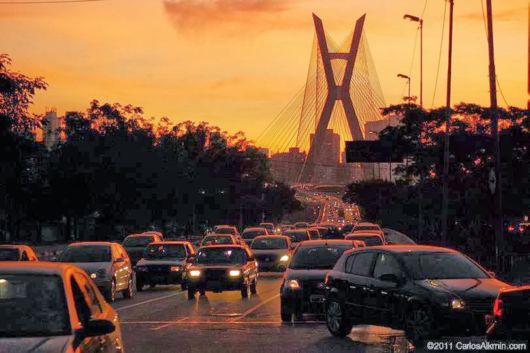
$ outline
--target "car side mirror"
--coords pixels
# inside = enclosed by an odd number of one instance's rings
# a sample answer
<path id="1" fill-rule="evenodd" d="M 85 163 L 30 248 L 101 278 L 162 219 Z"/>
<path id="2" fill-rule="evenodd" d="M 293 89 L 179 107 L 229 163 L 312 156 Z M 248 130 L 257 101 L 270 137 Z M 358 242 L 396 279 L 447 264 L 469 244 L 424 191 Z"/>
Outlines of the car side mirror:
<path id="1" fill-rule="evenodd" d="M 121 257 L 120 258 L 116 258 L 114 261 L 114 263 L 123 263 L 125 262 L 125 258 Z"/>
<path id="2" fill-rule="evenodd" d="M 379 280 L 385 282 L 389 282 L 394 283 L 398 285 L 401 284 L 402 281 L 401 280 L 397 275 L 393 274 L 384 274 L 379 277 Z"/>
<path id="3" fill-rule="evenodd" d="M 89 337 L 93 337 L 107 335 L 113 333 L 116 329 L 115 325 L 111 321 L 107 320 L 89 320 L 82 329 L 78 331 L 78 335 L 82 336 L 84 338 Z"/>

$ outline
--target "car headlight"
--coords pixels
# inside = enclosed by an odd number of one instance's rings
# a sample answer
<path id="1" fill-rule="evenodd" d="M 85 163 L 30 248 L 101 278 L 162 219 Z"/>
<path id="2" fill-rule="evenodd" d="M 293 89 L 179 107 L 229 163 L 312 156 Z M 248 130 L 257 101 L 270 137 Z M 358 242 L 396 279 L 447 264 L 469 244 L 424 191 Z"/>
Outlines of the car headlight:
<path id="1" fill-rule="evenodd" d="M 171 272 L 177 272 L 181 271 L 181 267 L 179 266 L 171 266 L 170 269 Z"/>
<path id="2" fill-rule="evenodd" d="M 298 289 L 300 288 L 300 284 L 299 283 L 297 280 L 288 280 L 287 282 L 287 286 L 291 289 Z"/>
<path id="3" fill-rule="evenodd" d="M 195 278 L 200 276 L 201 275 L 201 271 L 199 270 L 192 270 L 189 272 L 190 276 L 191 277 L 195 277 Z"/>
<path id="4" fill-rule="evenodd" d="M 289 260 L 289 256 L 287 255 L 283 255 L 280 259 L 281 262 L 287 262 Z"/>
<path id="5" fill-rule="evenodd" d="M 241 271 L 239 270 L 230 270 L 229 272 L 229 276 L 232 277 L 239 277 L 241 275 Z"/>
<path id="6" fill-rule="evenodd" d="M 465 309 L 466 306 L 464 301 L 462 299 L 456 298 L 452 300 L 450 305 L 453 310 L 461 310 Z"/>
<path id="7" fill-rule="evenodd" d="M 95 272 L 91 273 L 90 276 L 92 279 L 101 278 L 105 277 L 106 273 L 105 269 L 100 269 Z"/>

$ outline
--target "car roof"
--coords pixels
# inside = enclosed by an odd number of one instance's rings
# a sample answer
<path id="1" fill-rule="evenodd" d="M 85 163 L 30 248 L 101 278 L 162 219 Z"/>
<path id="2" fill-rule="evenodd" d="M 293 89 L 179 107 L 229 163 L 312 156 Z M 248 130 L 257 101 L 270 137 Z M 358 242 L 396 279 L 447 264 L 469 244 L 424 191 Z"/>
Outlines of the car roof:
<path id="1" fill-rule="evenodd" d="M 345 237 L 368 237 L 377 237 L 382 238 L 382 236 L 380 232 L 368 232 L 361 231 L 357 232 L 351 233 L 345 235 Z"/>
<path id="2" fill-rule="evenodd" d="M 243 232 L 248 231 L 259 230 L 263 230 L 265 231 L 268 230 L 264 227 L 247 227 L 249 228 L 245 228 Z"/>
<path id="3" fill-rule="evenodd" d="M 156 241 L 149 244 L 150 245 L 186 245 L 191 243 L 187 241 L 171 241 L 165 240 L 167 241 Z"/>
<path id="4" fill-rule="evenodd" d="M 209 234 L 205 236 L 204 237 L 203 239 L 207 237 L 236 237 L 232 234 L 224 234 L 212 233 L 214 234 Z"/>
<path id="5" fill-rule="evenodd" d="M 368 222 L 361 222 L 359 223 L 358 223 L 354 226 L 378 226 L 377 224 Z"/>
<path id="6" fill-rule="evenodd" d="M 159 235 L 160 234 L 155 234 L 152 232 L 144 232 L 146 233 L 131 234 L 126 237 L 127 238 L 143 237 Z"/>
<path id="7" fill-rule="evenodd" d="M 255 239 L 272 238 L 279 238 L 283 239 L 290 240 L 290 238 L 286 236 L 282 235 L 261 235 L 256 237 L 255 236 L 254 241 Z"/>
<path id="8" fill-rule="evenodd" d="M 239 248 L 244 250 L 248 248 L 247 247 L 237 244 L 216 244 L 212 245 L 207 245 L 200 248 Z"/>
<path id="9" fill-rule="evenodd" d="M 22 244 L 0 244 L 0 248 L 7 248 L 16 249 L 25 247 L 29 247 L 29 246 Z"/>
<path id="10" fill-rule="evenodd" d="M 411 244 L 401 245 L 381 245 L 364 248 L 360 251 L 368 250 L 366 251 L 373 250 L 382 250 L 394 253 L 433 253 L 438 252 L 455 253 L 459 252 L 453 249 L 435 246 L 425 245 L 415 245 Z"/>
<path id="11" fill-rule="evenodd" d="M 351 240 L 339 239 L 319 239 L 317 240 L 309 240 L 301 242 L 299 246 L 316 246 L 337 245 L 342 245 L 340 244 L 347 245 L 353 245 L 353 243 Z"/>
<path id="12" fill-rule="evenodd" d="M 8 261 L 4 262 L 0 262 L 0 272 L 5 272 L 21 274 L 33 274 L 56 275 L 63 275 L 69 270 L 76 267 L 75 266 L 67 263 L 62 263 L 42 261 L 21 262 L 19 261 Z"/>
<path id="13" fill-rule="evenodd" d="M 98 246 L 113 246 L 111 245 L 116 244 L 118 243 L 99 241 L 89 241 L 85 242 L 76 242 L 68 244 L 68 246 L 85 246 L 89 245 Z"/>

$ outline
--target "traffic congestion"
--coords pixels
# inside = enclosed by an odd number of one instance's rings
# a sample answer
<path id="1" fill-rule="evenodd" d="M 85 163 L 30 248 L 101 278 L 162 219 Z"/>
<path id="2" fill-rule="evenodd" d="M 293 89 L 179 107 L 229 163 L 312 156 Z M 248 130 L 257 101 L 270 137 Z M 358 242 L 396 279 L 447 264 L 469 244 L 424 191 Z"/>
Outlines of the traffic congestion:
<path id="1" fill-rule="evenodd" d="M 41 261 L 29 246 L 0 245 L 0 307 L 3 317 L 0 323 L 0 352 L 161 352 L 177 346 L 193 351 L 261 351 L 230 339 L 234 335 L 243 335 L 272 349 L 276 347 L 275 341 L 261 342 L 259 335 L 292 337 L 293 345 L 278 347 L 279 352 L 298 351 L 307 343 L 310 351 L 408 352 L 414 350 L 421 351 L 427 341 L 459 337 L 481 337 L 485 339 L 528 339 L 530 333 L 529 286 L 516 287 L 504 282 L 466 255 L 453 249 L 415 244 L 408 238 L 401 242 L 391 235 L 391 231 L 371 222 L 333 223 L 320 214 L 321 223 L 298 222 L 290 224 L 263 223 L 240 230 L 232 225 L 217 225 L 202 236 L 185 239 L 166 239 L 161 232 L 148 231 L 127 236 L 122 242 L 78 242 L 67 245 L 54 261 Z M 215 346 L 209 346 L 206 332 L 217 337 Z"/>

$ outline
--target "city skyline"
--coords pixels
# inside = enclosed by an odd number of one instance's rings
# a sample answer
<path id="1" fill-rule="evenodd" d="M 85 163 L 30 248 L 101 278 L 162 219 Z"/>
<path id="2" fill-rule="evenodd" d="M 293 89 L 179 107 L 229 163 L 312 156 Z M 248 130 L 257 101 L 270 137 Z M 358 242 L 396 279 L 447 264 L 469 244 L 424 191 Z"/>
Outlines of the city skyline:
<path id="1" fill-rule="evenodd" d="M 395 77 L 397 73 L 412 74 L 412 95 L 419 95 L 418 67 L 418 52 L 411 72 L 412 51 L 417 33 L 415 24 L 403 20 L 404 13 L 421 16 L 425 2 L 420 0 L 398 3 L 380 0 L 366 4 L 359 1 L 349 4 L 312 1 L 241 1 L 237 0 L 148 2 L 141 0 L 125 1 L 119 0 L 92 3 L 51 5 L 5 5 L 0 8 L 5 28 L 0 36 L 4 46 L 4 51 L 12 56 L 15 70 L 34 76 L 43 76 L 49 84 L 48 91 L 36 93 L 34 113 L 44 113 L 47 107 L 56 107 L 60 112 L 87 109 L 90 100 L 129 103 L 143 107 L 147 117 L 169 116 L 174 122 L 183 120 L 206 121 L 230 132 L 243 131 L 253 141 L 277 115 L 293 95 L 304 86 L 313 38 L 311 13 L 315 12 L 324 19 L 332 37 L 339 40 L 349 33 L 356 17 L 367 13 L 366 31 L 387 104 L 399 103 L 406 89 L 403 81 Z M 463 101 L 489 105 L 487 78 L 487 46 L 480 2 L 471 3 L 457 2 L 455 6 L 455 32 L 453 102 Z M 526 106 L 527 70 L 528 1 L 516 0 L 509 2 L 494 2 L 495 37 L 497 69 L 503 95 L 511 106 Z M 428 0 L 425 15 L 425 107 L 431 107 L 445 2 Z M 446 54 L 443 48 L 435 106 L 442 106 L 445 99 Z M 506 102 L 499 96 L 500 106 Z"/>

